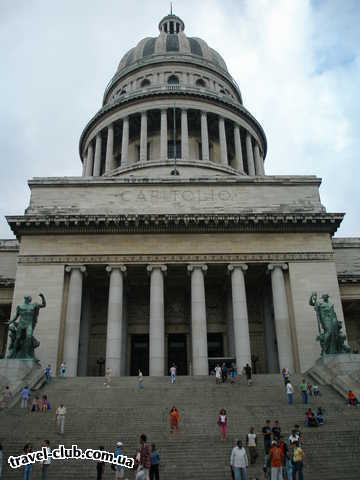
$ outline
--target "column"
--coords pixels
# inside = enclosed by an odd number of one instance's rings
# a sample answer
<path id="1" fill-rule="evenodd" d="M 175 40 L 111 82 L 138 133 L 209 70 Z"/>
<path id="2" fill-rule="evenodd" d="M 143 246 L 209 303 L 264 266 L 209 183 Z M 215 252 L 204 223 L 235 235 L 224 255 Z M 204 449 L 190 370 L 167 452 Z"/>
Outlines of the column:
<path id="1" fill-rule="evenodd" d="M 123 316 L 123 302 L 124 280 L 124 275 L 126 271 L 126 267 L 122 265 L 120 266 L 114 266 L 108 265 L 105 270 L 110 274 L 107 322 L 106 355 L 106 368 L 110 368 L 112 376 L 120 376 L 122 369 L 122 355 Z"/>
<path id="2" fill-rule="evenodd" d="M 260 152 L 259 146 L 256 142 L 255 144 L 254 151 L 255 159 L 255 163 L 256 175 L 263 176 L 264 174 L 263 161 L 261 157 Z"/>
<path id="3" fill-rule="evenodd" d="M 72 377 L 77 376 L 78 364 L 78 351 L 79 347 L 80 325 L 82 300 L 83 278 L 83 274 L 86 270 L 84 266 L 66 266 L 65 271 L 70 273 L 70 277 L 65 327 L 64 340 L 63 359 L 66 363 L 67 369 L 67 376 Z"/>
<path id="4" fill-rule="evenodd" d="M 278 357 L 276 337 L 275 329 L 274 324 L 272 302 L 272 297 L 271 293 L 270 288 L 266 288 L 263 296 L 264 306 L 264 333 L 265 349 L 267 364 L 268 373 L 278 373 L 279 371 Z"/>
<path id="5" fill-rule="evenodd" d="M 161 121 L 160 142 L 160 160 L 162 161 L 166 161 L 168 156 L 168 136 L 167 115 L 167 109 L 162 109 L 161 112 Z"/>
<path id="6" fill-rule="evenodd" d="M 140 145 L 140 162 L 146 162 L 147 160 L 147 113 L 146 111 L 141 113 L 141 124 Z"/>
<path id="7" fill-rule="evenodd" d="M 208 134 L 207 113 L 203 111 L 201 113 L 201 132 L 202 152 L 202 160 L 205 161 L 209 161 L 209 145 Z"/>
<path id="8" fill-rule="evenodd" d="M 150 265 L 146 268 L 150 274 L 150 310 L 149 333 L 149 348 L 150 352 L 149 365 L 149 370 L 150 376 L 164 376 L 165 348 L 165 332 L 164 309 L 164 273 L 168 268 L 164 265 Z"/>
<path id="9" fill-rule="evenodd" d="M 105 167 L 105 172 L 107 172 L 113 169 L 114 168 L 113 159 L 113 155 L 114 135 L 114 124 L 110 124 L 108 127 L 107 136 L 106 158 Z"/>
<path id="10" fill-rule="evenodd" d="M 234 332 L 233 317 L 232 297 L 232 293 L 230 288 L 227 288 L 226 300 L 226 304 L 227 336 L 228 340 L 227 344 L 228 348 L 228 356 L 230 357 L 234 357 L 235 355 Z"/>
<path id="11" fill-rule="evenodd" d="M 189 160 L 189 145 L 188 124 L 187 109 L 182 109 L 181 112 L 181 147 L 182 159 L 185 160 Z"/>
<path id="12" fill-rule="evenodd" d="M 83 284 L 83 290 L 85 290 L 85 294 L 83 296 L 83 301 L 81 311 L 80 329 L 79 338 L 78 365 L 78 376 L 87 376 L 88 356 L 89 335 L 90 331 L 90 324 L 89 320 L 90 316 L 90 300 L 89 289 Z"/>
<path id="13" fill-rule="evenodd" d="M 82 175 L 83 177 L 86 176 L 86 166 L 87 156 L 84 155 L 82 159 L 83 160 L 82 169 Z"/>
<path id="14" fill-rule="evenodd" d="M 285 367 L 289 369 L 290 372 L 294 373 L 294 367 L 292 349 L 289 315 L 285 283 L 283 271 L 288 268 L 286 264 L 271 264 L 267 266 L 271 273 L 271 278 L 273 298 L 274 316 L 275 328 L 278 348 L 279 366 L 280 370 Z"/>
<path id="15" fill-rule="evenodd" d="M 239 171 L 244 172 L 243 158 L 242 151 L 240 132 L 240 128 L 238 124 L 234 124 L 234 137 L 235 151 L 234 168 Z"/>
<path id="16" fill-rule="evenodd" d="M 129 117 L 125 117 L 123 120 L 122 142 L 121 159 L 121 166 L 127 166 L 129 163 L 128 155 L 129 137 Z"/>
<path id="17" fill-rule="evenodd" d="M 254 176 L 255 174 L 255 170 L 253 152 L 251 135 L 248 131 L 246 134 L 246 145 L 247 157 L 248 171 L 248 175 L 250 176 Z"/>
<path id="18" fill-rule="evenodd" d="M 220 151 L 220 160 L 221 164 L 227 166 L 228 164 L 227 146 L 226 141 L 225 123 L 224 118 L 220 116 L 219 119 L 219 131 Z"/>
<path id="19" fill-rule="evenodd" d="M 93 159 L 94 161 L 93 154 L 93 147 L 91 143 L 88 145 L 87 154 L 86 167 L 85 176 L 87 176 L 88 177 L 93 175 Z"/>
<path id="20" fill-rule="evenodd" d="M 244 366 L 248 363 L 251 365 L 251 354 L 250 341 L 247 306 L 244 273 L 249 268 L 244 264 L 232 264 L 227 267 L 231 275 L 232 297 L 233 314 L 234 334 L 235 352 L 238 371 L 241 372 Z"/>
<path id="21" fill-rule="evenodd" d="M 95 152 L 94 165 L 94 170 L 93 175 L 96 176 L 100 176 L 101 166 L 101 159 L 102 143 L 102 139 L 100 134 L 99 132 L 96 136 Z"/>
<path id="22" fill-rule="evenodd" d="M 206 311 L 205 294 L 204 273 L 207 269 L 207 265 L 189 265 L 188 270 L 191 274 L 191 323 L 192 345 L 192 369 L 193 375 L 208 375 L 207 333 Z"/>

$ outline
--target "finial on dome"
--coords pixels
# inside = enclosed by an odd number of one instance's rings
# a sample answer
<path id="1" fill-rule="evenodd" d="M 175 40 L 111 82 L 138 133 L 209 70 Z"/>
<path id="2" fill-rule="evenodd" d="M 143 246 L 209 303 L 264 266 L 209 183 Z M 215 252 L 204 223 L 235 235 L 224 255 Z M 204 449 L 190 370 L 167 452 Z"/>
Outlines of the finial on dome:
<path id="1" fill-rule="evenodd" d="M 170 2 L 170 15 L 173 15 L 172 4 L 172 2 Z"/>

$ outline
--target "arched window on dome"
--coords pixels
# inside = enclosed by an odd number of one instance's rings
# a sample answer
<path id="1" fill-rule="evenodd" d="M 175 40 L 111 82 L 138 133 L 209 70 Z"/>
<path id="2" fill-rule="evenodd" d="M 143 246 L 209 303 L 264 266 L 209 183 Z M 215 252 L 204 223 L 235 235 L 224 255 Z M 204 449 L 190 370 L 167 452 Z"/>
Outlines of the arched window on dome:
<path id="1" fill-rule="evenodd" d="M 142 80 L 140 86 L 142 88 L 149 87 L 151 84 L 150 80 L 146 78 Z"/>
<path id="2" fill-rule="evenodd" d="M 179 79 L 176 75 L 172 75 L 168 77 L 167 83 L 170 85 L 178 85 L 179 83 Z"/>
<path id="3" fill-rule="evenodd" d="M 206 87 L 206 83 L 203 79 L 199 79 L 197 80 L 196 81 L 196 86 L 201 87 L 199 88 L 204 88 Z"/>
<path id="4" fill-rule="evenodd" d="M 222 95 L 226 95 L 226 93 L 224 89 L 220 89 L 219 93 L 224 94 Z"/>

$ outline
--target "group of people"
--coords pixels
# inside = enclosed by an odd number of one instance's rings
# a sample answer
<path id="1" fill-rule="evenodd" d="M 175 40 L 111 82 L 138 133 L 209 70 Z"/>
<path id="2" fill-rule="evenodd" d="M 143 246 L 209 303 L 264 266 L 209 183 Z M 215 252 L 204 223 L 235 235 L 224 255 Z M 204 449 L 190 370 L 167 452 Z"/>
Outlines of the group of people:
<path id="1" fill-rule="evenodd" d="M 30 411 L 33 412 L 41 412 L 45 413 L 52 408 L 49 401 L 47 395 L 42 395 L 42 397 L 40 400 L 39 396 L 35 396 L 32 401 Z M 29 387 L 25 386 L 21 391 L 20 398 L 21 398 L 20 405 L 22 409 L 28 409 L 30 397 L 31 396 Z"/>
<path id="2" fill-rule="evenodd" d="M 228 373 L 230 376 L 230 383 L 233 384 L 236 382 L 236 378 L 238 374 L 237 368 L 233 362 L 229 370 L 225 362 L 223 362 L 221 366 L 218 363 L 215 367 L 212 373 L 215 374 L 216 384 L 226 383 L 228 378 Z M 246 377 L 248 385 L 250 386 L 252 382 L 252 369 L 248 362 L 243 368 L 243 372 Z"/>
<path id="3" fill-rule="evenodd" d="M 21 468 L 21 480 L 31 480 L 32 472 L 33 474 L 33 469 L 38 468 L 36 465 L 39 465 L 41 474 L 41 480 L 46 480 L 47 478 L 48 470 L 51 464 L 51 457 L 49 454 L 47 459 L 40 462 L 34 463 L 30 463 L 27 465 L 23 465 L 19 468 Z M 28 443 L 24 445 L 22 454 L 26 455 L 33 452 L 33 447 L 31 443 Z M 46 439 L 41 443 L 41 448 L 47 448 L 48 454 L 51 453 L 50 442 Z M 0 444 L 0 480 L 2 477 L 2 462 L 3 452 L 2 447 Z"/>

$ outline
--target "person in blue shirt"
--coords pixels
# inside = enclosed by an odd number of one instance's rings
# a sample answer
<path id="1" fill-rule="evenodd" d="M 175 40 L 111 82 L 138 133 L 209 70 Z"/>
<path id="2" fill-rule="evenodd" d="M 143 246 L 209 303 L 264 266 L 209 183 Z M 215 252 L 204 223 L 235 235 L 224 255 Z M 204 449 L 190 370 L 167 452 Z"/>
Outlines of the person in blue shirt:
<path id="1" fill-rule="evenodd" d="M 30 463 L 31 464 L 24 465 L 20 468 L 22 468 L 22 480 L 30 480 L 31 478 L 32 468 L 32 464 Z M 26 444 L 24 447 L 23 452 L 25 455 L 29 453 L 32 453 L 32 448 L 30 444 Z"/>
<path id="2" fill-rule="evenodd" d="M 158 452 L 157 452 L 155 444 L 153 442 L 152 446 L 152 450 L 150 454 L 151 463 L 150 472 L 150 480 L 159 480 L 159 476 L 160 456 Z"/>
<path id="3" fill-rule="evenodd" d="M 125 471 L 125 467 L 120 465 L 114 465 L 115 475 L 115 479 L 120 479 L 124 478 Z M 114 454 L 115 458 L 116 458 L 119 456 L 124 455 L 122 447 L 123 447 L 123 443 L 119 441 L 117 444 Z"/>
<path id="4" fill-rule="evenodd" d="M 22 389 L 21 394 L 21 408 L 25 408 L 25 410 L 28 406 L 28 402 L 30 395 L 30 390 L 28 386 L 26 386 Z"/>
<path id="5" fill-rule="evenodd" d="M 50 383 L 51 375 L 51 365 L 48 365 L 45 369 L 46 383 L 48 384 Z"/>

